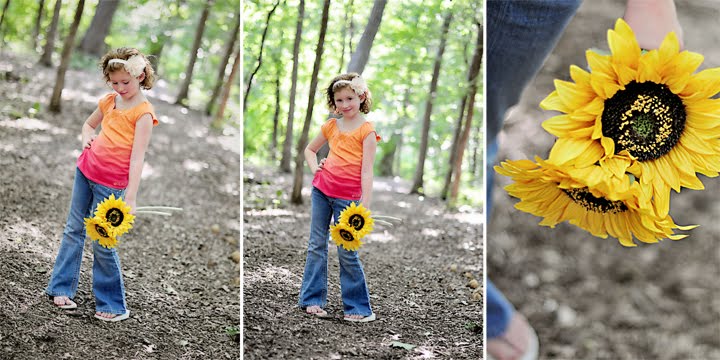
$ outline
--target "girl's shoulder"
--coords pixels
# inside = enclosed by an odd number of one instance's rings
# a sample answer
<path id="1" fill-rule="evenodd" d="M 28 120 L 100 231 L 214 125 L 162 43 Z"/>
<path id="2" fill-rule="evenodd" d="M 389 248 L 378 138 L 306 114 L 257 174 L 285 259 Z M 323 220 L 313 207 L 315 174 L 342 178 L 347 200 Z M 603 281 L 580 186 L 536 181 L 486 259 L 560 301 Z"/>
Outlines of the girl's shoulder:
<path id="1" fill-rule="evenodd" d="M 114 108 L 115 106 L 115 93 L 109 93 L 103 96 L 102 96 L 98 102 L 98 106 L 103 113 Z"/>
<path id="2" fill-rule="evenodd" d="M 379 136 L 372 122 L 367 120 L 360 127 L 360 135 L 362 139 L 365 139 L 369 134 L 374 133 L 377 142 L 380 142 L 382 138 Z"/>

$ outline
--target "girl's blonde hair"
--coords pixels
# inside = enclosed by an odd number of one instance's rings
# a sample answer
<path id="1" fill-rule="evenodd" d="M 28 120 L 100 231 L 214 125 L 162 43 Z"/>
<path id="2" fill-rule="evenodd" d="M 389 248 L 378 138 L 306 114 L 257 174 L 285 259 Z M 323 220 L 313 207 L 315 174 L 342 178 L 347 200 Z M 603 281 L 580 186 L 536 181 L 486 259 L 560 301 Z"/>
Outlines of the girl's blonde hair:
<path id="1" fill-rule="evenodd" d="M 104 79 L 106 82 L 110 82 L 109 74 L 114 71 L 125 70 L 124 64 L 117 62 L 109 63 L 110 60 L 115 59 L 126 60 L 135 55 L 139 55 L 144 59 L 145 63 L 144 71 L 145 75 L 144 79 L 140 82 L 140 86 L 146 90 L 151 89 L 155 80 L 155 73 L 147 57 L 138 50 L 134 48 L 121 47 L 107 52 L 101 59 L 99 65 L 103 72 Z"/>
<path id="2" fill-rule="evenodd" d="M 353 72 L 339 75 L 333 78 L 326 90 L 326 96 L 328 108 L 335 113 L 336 109 L 334 98 L 334 93 L 341 89 L 347 88 L 353 90 L 356 94 L 365 96 L 365 98 L 360 105 L 359 111 L 365 114 L 369 113 L 372 102 L 371 93 L 358 73 Z M 352 87 L 353 85 L 359 82 L 363 88 L 364 93 L 358 93 L 358 91 Z"/>

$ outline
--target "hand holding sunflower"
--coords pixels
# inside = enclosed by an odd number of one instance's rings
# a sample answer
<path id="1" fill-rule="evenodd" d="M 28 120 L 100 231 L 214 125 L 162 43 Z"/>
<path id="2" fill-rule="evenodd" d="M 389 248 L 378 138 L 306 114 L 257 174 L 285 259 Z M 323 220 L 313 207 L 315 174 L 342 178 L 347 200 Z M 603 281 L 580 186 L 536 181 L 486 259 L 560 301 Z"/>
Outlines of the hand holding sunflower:
<path id="1" fill-rule="evenodd" d="M 614 28 L 608 31 L 609 55 L 589 49 L 586 53 L 590 73 L 574 65 L 570 69 L 571 81 L 555 80 L 555 90 L 539 104 L 541 108 L 564 113 L 543 122 L 543 129 L 558 137 L 546 161 L 507 161 L 495 169 L 501 174 L 512 177 L 515 183 L 505 188 L 511 195 L 520 198 L 517 208 L 546 218 L 539 224 L 551 226 L 566 220 L 600 237 L 615 236 L 624 246 L 635 246 L 632 235 L 644 242 L 655 242 L 663 238 L 682 239 L 684 235 L 673 235 L 672 229 L 688 230 L 693 227 L 677 226 L 669 216 L 670 189 L 680 192 L 682 187 L 699 190 L 705 188 L 696 174 L 714 177 L 720 172 L 720 99 L 712 98 L 720 90 L 720 67 L 694 73 L 703 60 L 703 55 L 681 50 L 678 38 L 673 32 L 667 35 L 658 49 L 646 51 L 641 49 L 631 28 L 622 19 L 618 19 Z"/>
<path id="2" fill-rule="evenodd" d="M 115 198 L 115 194 L 111 194 L 108 198 L 99 203 L 95 212 L 94 217 L 85 219 L 86 232 L 92 241 L 99 241 L 99 244 L 107 248 L 114 248 L 117 244 L 117 238 L 130 230 L 136 216 L 130 212 L 138 214 L 144 213 L 170 216 L 170 213 L 162 212 L 155 210 L 183 210 L 180 208 L 157 206 L 136 207 L 135 211 L 126 203 L 120 198 Z"/>
<path id="3" fill-rule="evenodd" d="M 337 224 L 331 225 L 330 230 L 331 237 L 337 245 L 342 247 L 350 251 L 356 251 L 363 243 L 359 240 L 367 235 L 373 230 L 374 222 L 370 211 L 361 204 L 357 205 L 353 202 L 340 213 L 340 216 Z"/>

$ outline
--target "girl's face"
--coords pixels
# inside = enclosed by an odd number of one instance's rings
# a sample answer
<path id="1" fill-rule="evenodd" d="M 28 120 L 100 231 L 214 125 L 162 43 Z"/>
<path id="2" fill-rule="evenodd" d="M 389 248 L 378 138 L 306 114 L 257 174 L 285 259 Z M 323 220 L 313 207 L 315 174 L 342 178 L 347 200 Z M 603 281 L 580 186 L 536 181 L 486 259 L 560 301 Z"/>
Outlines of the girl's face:
<path id="1" fill-rule="evenodd" d="M 114 91 L 116 92 L 121 96 L 123 100 L 128 100 L 134 97 L 140 90 L 140 83 L 144 77 L 144 72 L 136 78 L 130 75 L 127 71 L 120 70 L 118 71 L 110 72 L 109 75 L 110 83 Z"/>
<path id="2" fill-rule="evenodd" d="M 358 114 L 360 105 L 364 99 L 364 95 L 358 96 L 352 89 L 348 87 L 344 87 L 334 92 L 334 99 L 336 110 L 343 115 L 344 118 L 353 118 Z"/>

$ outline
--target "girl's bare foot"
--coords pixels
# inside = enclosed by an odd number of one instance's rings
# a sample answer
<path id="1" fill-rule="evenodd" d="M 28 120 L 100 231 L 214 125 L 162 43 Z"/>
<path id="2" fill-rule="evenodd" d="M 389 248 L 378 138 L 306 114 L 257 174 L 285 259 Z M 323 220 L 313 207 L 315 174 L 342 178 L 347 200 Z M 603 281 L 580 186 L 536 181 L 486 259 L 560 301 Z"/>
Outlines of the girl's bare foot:
<path id="1" fill-rule="evenodd" d="M 496 338 L 490 339 L 487 344 L 488 357 L 493 360 L 535 360 L 538 356 L 538 340 L 534 331 L 527 321 L 524 316 L 516 312 L 512 318 L 505 333 Z"/>
<path id="2" fill-rule="evenodd" d="M 312 305 L 314 306 L 310 306 L 306 307 L 306 313 L 320 317 L 325 317 L 327 316 L 327 312 L 320 307 L 316 305 Z"/>
<path id="3" fill-rule="evenodd" d="M 130 313 L 127 309 L 125 314 L 115 314 L 103 312 L 96 312 L 94 317 L 100 320 L 111 322 L 114 322 L 124 320 L 128 318 Z"/>
<path id="4" fill-rule="evenodd" d="M 356 322 L 370 322 L 376 320 L 376 315 L 373 313 L 369 314 L 371 315 L 366 316 L 355 314 L 347 315 L 343 316 L 345 321 Z"/>
<path id="5" fill-rule="evenodd" d="M 71 300 L 66 296 L 55 296 L 54 298 L 53 296 L 53 301 L 54 305 L 60 308 L 65 309 L 73 309 L 77 307 L 77 304 Z"/>

